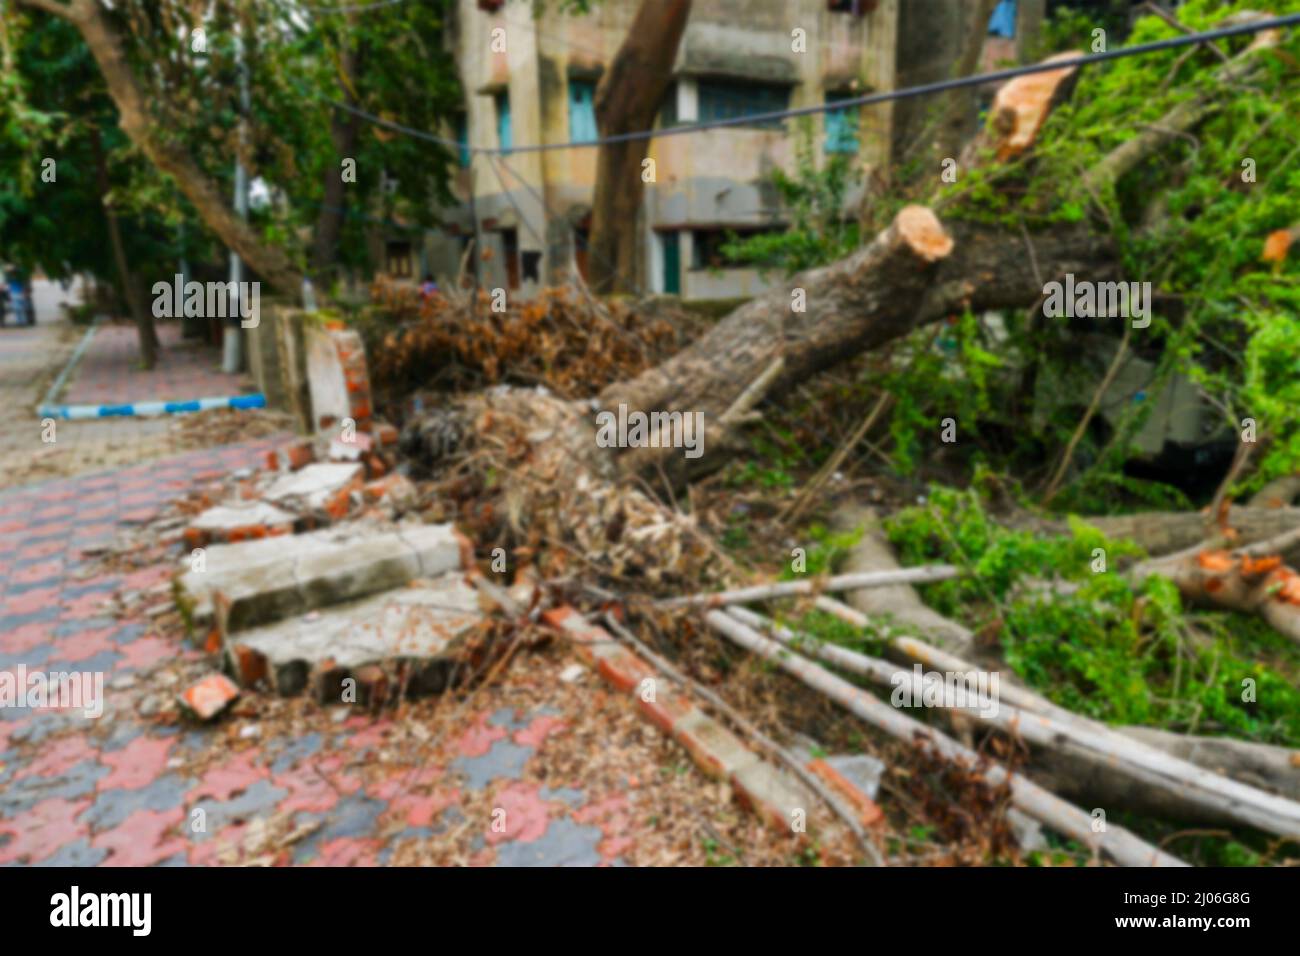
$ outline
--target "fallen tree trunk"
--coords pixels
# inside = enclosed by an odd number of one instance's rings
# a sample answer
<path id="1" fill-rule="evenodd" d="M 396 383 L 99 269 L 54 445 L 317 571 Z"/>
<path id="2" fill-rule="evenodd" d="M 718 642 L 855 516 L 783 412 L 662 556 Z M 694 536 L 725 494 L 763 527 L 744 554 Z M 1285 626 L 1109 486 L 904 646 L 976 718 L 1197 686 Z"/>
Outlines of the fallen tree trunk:
<path id="1" fill-rule="evenodd" d="M 773 663 L 825 695 L 866 722 L 905 742 L 924 742 L 944 757 L 974 767 L 983 763 L 979 755 L 936 730 L 917 721 L 862 690 L 749 628 L 723 611 L 713 610 L 706 614 L 706 623 L 735 643 Z M 1009 784 L 1014 806 L 1052 829 L 1106 854 L 1118 864 L 1129 866 L 1184 866 L 1184 862 L 1150 845 L 1123 828 L 1110 824 L 1100 832 L 1093 831 L 1093 817 L 1017 773 L 1008 773 L 1001 765 L 989 762 L 984 772 L 993 785 Z"/>
<path id="2" fill-rule="evenodd" d="M 1284 564 L 1280 555 L 1257 557 L 1243 551 L 1202 550 L 1194 554 L 1178 555 L 1141 564 L 1129 573 L 1128 578 L 1136 583 L 1151 575 L 1161 575 L 1173 581 L 1184 599 L 1194 604 L 1257 614 L 1277 631 L 1295 641 L 1300 642 L 1300 575 Z"/>
<path id="3" fill-rule="evenodd" d="M 686 459 L 661 442 L 623 452 L 617 464 L 625 474 L 666 475 L 674 484 L 715 466 L 736 437 L 718 418 L 779 359 L 785 364 L 757 395 L 789 389 L 810 375 L 862 351 L 874 349 L 921 326 L 967 308 L 976 311 L 1023 307 L 1042 299 L 1045 282 L 1071 273 L 1106 282 L 1118 271 L 1113 236 L 1087 222 L 1061 223 L 1034 233 L 997 223 L 961 219 L 960 200 L 944 208 L 944 223 L 928 206 L 908 206 L 865 248 L 829 266 L 803 272 L 735 310 L 686 350 L 631 380 L 606 387 L 597 401 L 604 410 L 700 412 L 704 415 L 706 437 L 702 458 Z M 1106 155 L 1084 175 L 1082 193 L 1096 196 L 1211 113 L 1225 90 L 1252 77 L 1265 66 L 1259 51 L 1276 44 L 1276 37 L 1261 35 L 1250 48 L 1215 71 L 1215 83 Z M 1002 89 L 1024 94 L 1008 98 L 1016 107 L 999 111 L 1010 125 L 984 154 L 997 160 L 1027 147 L 1074 70 L 1068 68 L 1013 80 Z"/>
<path id="4" fill-rule="evenodd" d="M 915 628 L 944 649 L 959 654 L 969 654 L 974 642 L 974 634 L 969 630 L 926 606 L 910 583 L 899 583 L 888 586 L 847 592 L 845 600 L 850 606 L 871 617 L 894 621 Z M 838 531 L 862 530 L 862 536 L 843 561 L 841 570 L 849 574 L 890 571 L 900 567 L 881 530 L 877 516 L 871 509 L 847 506 L 836 510 L 831 521 Z"/>
<path id="5" fill-rule="evenodd" d="M 1144 512 L 1130 515 L 1102 516 L 1080 516 L 1080 520 L 1115 540 L 1130 539 L 1152 555 L 1164 555 L 1198 546 L 1205 540 L 1206 516 L 1199 512 Z M 1300 508 L 1282 507 L 1260 507 L 1253 505 L 1230 507 L 1225 520 L 1236 533 L 1235 544 L 1248 544 L 1268 538 L 1280 532 L 1300 527 Z M 1025 513 L 1018 513 L 1006 519 L 1007 526 L 1045 534 L 1069 534 L 1069 523 L 1063 519 L 1049 519 Z M 1300 562 L 1300 544 L 1283 552 L 1288 561 Z"/>
<path id="6" fill-rule="evenodd" d="M 720 417 L 779 359 L 783 361 L 779 374 L 771 377 L 763 392 L 781 392 L 857 352 L 873 349 L 957 311 L 1020 307 L 1042 296 L 1044 276 L 1070 272 L 1102 278 L 1114 270 L 1114 247 L 1109 237 L 1096 235 L 1086 224 L 1059 224 L 1029 238 L 1035 254 L 1028 254 L 1024 234 L 980 223 L 956 221 L 945 224 L 927 207 L 909 206 L 870 244 L 839 263 L 801 273 L 735 310 L 684 351 L 631 380 L 612 385 L 599 395 L 599 406 L 608 410 L 703 412 L 705 425 L 703 456 L 692 461 L 673 448 L 647 447 L 624 450 L 617 463 L 623 472 L 655 474 L 660 467 L 675 482 L 714 466 L 733 439 Z"/>
<path id="7" fill-rule="evenodd" d="M 1275 509 L 1289 509 L 1300 494 L 1300 474 L 1293 474 L 1273 479 L 1267 483 L 1249 499 L 1248 504 L 1252 507 Z"/>

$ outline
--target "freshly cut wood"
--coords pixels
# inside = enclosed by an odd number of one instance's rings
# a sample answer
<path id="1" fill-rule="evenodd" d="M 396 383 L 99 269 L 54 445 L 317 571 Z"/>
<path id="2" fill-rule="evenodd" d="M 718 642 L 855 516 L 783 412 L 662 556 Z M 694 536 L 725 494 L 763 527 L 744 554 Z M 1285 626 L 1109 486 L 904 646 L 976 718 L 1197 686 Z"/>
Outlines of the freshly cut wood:
<path id="1" fill-rule="evenodd" d="M 975 701 L 963 706 L 948 705 L 941 708 L 947 715 L 954 710 L 985 721 L 1046 751 L 1067 754 L 1077 775 L 1081 763 L 1093 771 L 1117 775 L 1136 785 L 1164 792 L 1161 805 L 1193 807 L 1200 817 L 1229 821 L 1293 839 L 1300 838 L 1300 804 L 1218 775 L 1192 763 L 1146 745 L 1048 703 L 1041 713 L 1012 703 L 1010 698 L 1020 696 L 1017 688 L 1003 694 L 1001 675 L 970 666 L 943 668 L 947 672 L 970 675 L 981 694 Z M 741 620 L 762 625 L 784 644 L 809 651 L 829 663 L 883 684 L 897 687 L 906 682 L 918 700 L 924 687 L 914 671 L 835 645 L 809 641 L 749 611 L 747 620 L 735 608 L 726 611 Z M 1028 691 L 1021 699 L 1030 700 Z"/>
<path id="2" fill-rule="evenodd" d="M 1027 151 L 1033 143 L 1052 109 L 1070 94 L 1078 69 L 1076 65 L 1059 69 L 1015 77 L 1000 87 L 996 93 L 985 129 L 972 143 L 962 158 L 968 166 L 982 151 L 991 150 L 998 162 L 1005 162 Z M 1047 58 L 1043 63 L 1077 59 L 1081 54 L 1077 51 L 1068 51 Z"/>
<path id="3" fill-rule="evenodd" d="M 1180 555 L 1143 563 L 1129 573 L 1128 578 L 1136 583 L 1151 575 L 1160 575 L 1173 580 L 1185 600 L 1203 606 L 1210 606 L 1257 614 L 1281 634 L 1300 643 L 1300 575 L 1284 564 L 1280 555 L 1258 557 L 1247 551 L 1202 550 L 1194 554 Z"/>
<path id="4" fill-rule="evenodd" d="M 815 594 L 820 592 L 879 587 L 904 582 L 928 583 L 950 579 L 961 574 L 960 570 L 950 565 L 934 565 L 920 567 L 867 573 L 838 575 L 823 579 L 787 581 L 713 593 L 704 593 L 658 601 L 659 607 L 712 607 L 789 596 Z"/>
<path id="5" fill-rule="evenodd" d="M 921 723 L 749 627 L 722 610 L 712 610 L 706 613 L 706 623 L 735 643 L 773 663 L 830 698 L 861 719 L 896 738 L 911 743 L 923 741 L 943 757 L 975 767 L 984 761 L 979 755 L 936 730 Z M 992 784 L 1008 783 L 1015 807 L 1059 833 L 1064 834 L 1126 866 L 1185 866 L 1185 862 L 1148 844 L 1123 828 L 1109 823 L 1103 832 L 1093 832 L 1093 817 L 1022 776 L 1008 771 L 1000 765 L 989 761 L 984 772 Z"/>

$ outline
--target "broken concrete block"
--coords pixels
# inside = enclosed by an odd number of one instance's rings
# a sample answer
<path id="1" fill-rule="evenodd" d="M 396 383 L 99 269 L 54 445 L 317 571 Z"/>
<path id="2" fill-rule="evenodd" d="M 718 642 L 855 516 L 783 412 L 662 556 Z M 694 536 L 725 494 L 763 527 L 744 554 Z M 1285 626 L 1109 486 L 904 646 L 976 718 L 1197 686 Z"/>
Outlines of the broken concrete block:
<path id="1" fill-rule="evenodd" d="M 339 437 L 331 439 L 329 449 L 329 458 L 334 461 L 358 461 L 374 449 L 374 441 L 370 435 L 364 432 L 356 432 L 348 442 Z"/>
<path id="2" fill-rule="evenodd" d="M 191 547 L 202 547 L 210 543 L 239 542 L 292 533 L 297 516 L 263 501 L 239 501 L 210 508 L 195 517 L 184 532 L 184 538 Z"/>
<path id="3" fill-rule="evenodd" d="M 462 548 L 460 539 L 452 526 L 419 524 L 382 529 L 339 527 L 306 534 L 208 547 L 200 571 L 192 567 L 176 578 L 174 593 L 192 631 L 201 630 L 214 621 L 224 635 L 321 607 L 402 586 L 418 577 L 432 577 L 461 568 Z"/>
<path id="4" fill-rule="evenodd" d="M 387 673 L 390 668 L 405 667 L 409 692 L 414 695 L 441 692 L 463 646 L 463 640 L 481 619 L 475 590 L 464 582 L 462 573 L 450 572 L 436 578 L 416 580 L 409 586 L 239 633 L 237 643 L 227 643 L 230 670 L 237 671 L 234 646 L 265 657 L 272 686 L 284 696 L 300 693 L 313 681 L 324 698 L 333 698 L 350 675 L 354 680 L 365 665 L 376 665 Z"/>
<path id="5" fill-rule="evenodd" d="M 213 719 L 229 706 L 239 695 L 239 689 L 228 678 L 221 674 L 210 674 L 189 687 L 179 696 L 178 700 L 184 710 L 200 720 L 207 721 Z"/>
<path id="6" fill-rule="evenodd" d="M 325 512 L 339 492 L 346 492 L 354 488 L 359 488 L 363 477 L 362 466 L 356 463 L 316 463 L 307 466 L 296 472 L 281 476 L 263 494 L 263 501 L 308 512 Z"/>
<path id="7" fill-rule="evenodd" d="M 803 832 L 795 828 L 798 823 L 806 824 L 815 799 L 809 790 L 796 780 L 766 763 L 753 761 L 731 775 L 731 783 L 741 801 L 774 829 L 798 836 Z"/>
<path id="8" fill-rule="evenodd" d="M 343 327 L 313 324 L 305 327 L 307 376 L 312 410 L 312 421 L 316 431 L 327 431 L 350 417 L 360 430 L 368 427 L 371 416 L 370 387 L 363 345 L 358 332 Z"/>

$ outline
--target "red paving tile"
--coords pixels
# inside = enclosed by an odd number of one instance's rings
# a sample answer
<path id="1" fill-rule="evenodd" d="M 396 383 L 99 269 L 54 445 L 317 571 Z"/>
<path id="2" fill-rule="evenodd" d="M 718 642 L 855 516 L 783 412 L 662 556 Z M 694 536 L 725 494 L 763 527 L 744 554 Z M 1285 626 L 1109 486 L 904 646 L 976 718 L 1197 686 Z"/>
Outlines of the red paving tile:
<path id="1" fill-rule="evenodd" d="M 188 842 L 178 835 L 178 826 L 185 818 L 185 808 L 179 807 L 166 811 L 138 810 L 118 826 L 94 837 L 92 847 L 111 851 L 102 864 L 108 866 L 152 866 L 188 850 Z"/>
<path id="2" fill-rule="evenodd" d="M 148 373 L 140 369 L 135 328 L 126 324 L 100 326 L 61 400 L 68 404 L 120 404 L 150 400 L 170 401 L 203 397 L 236 395 L 245 391 L 249 381 L 244 375 L 228 375 L 220 372 L 220 351 L 215 348 L 186 343 L 181 339 L 179 322 L 165 322 L 157 324 L 161 348 L 157 367 Z"/>
<path id="3" fill-rule="evenodd" d="M 143 735 L 132 740 L 121 750 L 103 753 L 100 757 L 100 762 L 110 767 L 112 771 L 98 782 L 97 787 L 101 791 L 113 789 L 139 789 L 163 774 L 173 742 L 171 738 L 153 738 Z"/>
<path id="4" fill-rule="evenodd" d="M 36 863 L 53 855 L 60 847 L 89 835 L 88 825 L 76 823 L 77 818 L 91 806 L 91 800 L 72 801 L 61 798 L 54 798 L 38 803 L 26 812 L 16 815 L 13 819 L 0 821 L 0 834 L 8 834 L 12 839 L 0 846 L 0 864 L 17 862 Z"/>

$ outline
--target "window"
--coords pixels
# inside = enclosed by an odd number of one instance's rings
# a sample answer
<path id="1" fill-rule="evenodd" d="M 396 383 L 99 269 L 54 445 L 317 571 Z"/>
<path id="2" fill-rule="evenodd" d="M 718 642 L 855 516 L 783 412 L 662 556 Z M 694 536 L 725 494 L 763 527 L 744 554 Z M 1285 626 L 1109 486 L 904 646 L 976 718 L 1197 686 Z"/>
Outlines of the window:
<path id="1" fill-rule="evenodd" d="M 858 134 L 859 107 L 848 107 L 843 109 L 829 110 L 824 114 L 825 130 L 825 152 L 830 153 L 856 154 L 859 148 Z M 827 104 L 850 98 L 852 94 L 844 93 L 827 93 L 826 98 Z"/>
<path id="2" fill-rule="evenodd" d="M 471 156 L 469 145 L 469 135 L 468 118 L 466 112 L 457 113 L 455 127 L 455 139 L 460 145 L 458 152 L 458 163 L 462 168 L 470 166 Z"/>
<path id="3" fill-rule="evenodd" d="M 1016 34 L 1016 25 L 1017 7 L 1016 0 L 1000 0 L 989 19 L 988 34 L 1006 38 L 1014 38 Z"/>
<path id="4" fill-rule="evenodd" d="M 386 252 L 386 271 L 395 278 L 412 278 L 413 274 L 412 249 L 410 242 L 388 242 Z"/>
<path id="5" fill-rule="evenodd" d="M 668 127 L 676 125 L 678 121 L 678 93 L 677 82 L 669 83 L 660 111 L 660 127 Z"/>
<path id="6" fill-rule="evenodd" d="M 512 148 L 512 134 L 510 101 L 508 91 L 503 91 L 494 95 L 494 102 L 496 111 L 498 139 L 499 147 L 506 152 Z"/>
<path id="7" fill-rule="evenodd" d="M 576 143 L 594 142 L 597 138 L 597 129 L 594 111 L 594 103 L 595 83 L 591 81 L 577 80 L 570 78 L 569 83 L 569 106 L 570 140 Z"/>
<path id="8" fill-rule="evenodd" d="M 590 216 L 586 216 L 579 224 L 575 225 L 573 232 L 573 246 L 575 263 L 580 275 L 584 280 L 588 279 L 588 252 L 590 229 Z"/>
<path id="9" fill-rule="evenodd" d="M 518 239 L 516 228 L 501 229 L 504 261 L 508 290 L 518 290 L 520 283 Z"/>
<path id="10" fill-rule="evenodd" d="M 828 10 L 832 12 L 849 13 L 858 16 L 873 12 L 877 4 L 877 0 L 827 0 Z"/>
<path id="11" fill-rule="evenodd" d="M 541 283 L 541 272 L 540 268 L 542 256 L 541 251 L 525 250 L 522 254 L 522 277 L 524 282 Z"/>
<path id="12" fill-rule="evenodd" d="M 788 86 L 748 81 L 700 80 L 698 87 L 700 122 L 728 119 L 784 110 L 788 108 L 790 91 Z M 763 128 L 782 128 L 782 119 L 755 120 L 751 125 Z"/>
<path id="13" fill-rule="evenodd" d="M 742 268 L 749 264 L 732 260 L 723 251 L 723 247 L 735 239 L 748 237 L 776 231 L 773 227 L 742 226 L 731 228 L 705 229 L 692 230 L 692 269 L 715 269 Z"/>

